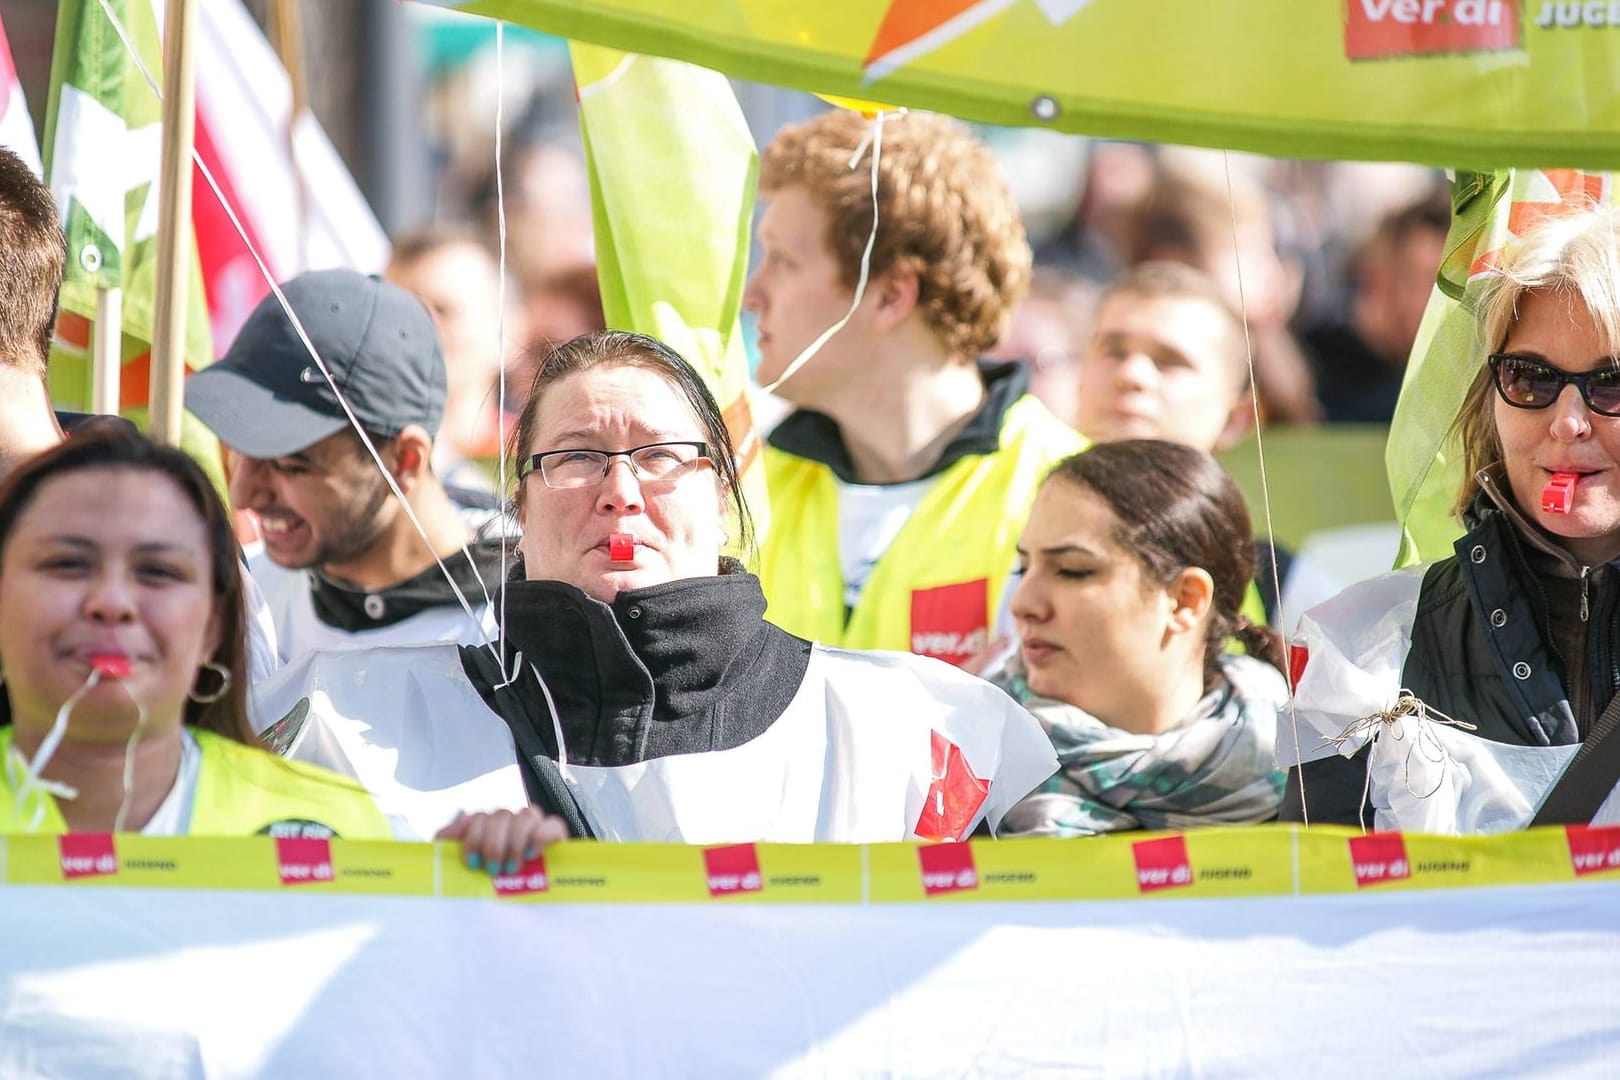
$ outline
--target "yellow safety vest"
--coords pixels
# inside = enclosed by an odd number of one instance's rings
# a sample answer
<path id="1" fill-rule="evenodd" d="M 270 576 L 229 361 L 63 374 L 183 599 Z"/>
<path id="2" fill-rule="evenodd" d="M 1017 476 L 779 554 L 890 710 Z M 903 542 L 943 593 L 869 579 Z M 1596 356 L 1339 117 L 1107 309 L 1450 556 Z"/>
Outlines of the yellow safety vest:
<path id="1" fill-rule="evenodd" d="M 355 783 L 325 769 L 289 760 L 201 729 L 190 728 L 201 752 L 188 835 L 245 836 L 260 834 L 280 836 L 335 836 L 347 839 L 391 839 L 391 828 L 369 794 Z M 37 800 L 44 800 L 44 812 L 37 832 L 48 836 L 67 832 L 67 826 L 52 795 L 33 792 L 20 808 L 8 769 L 0 768 L 0 832 L 28 831 Z M 0 762 L 9 758 L 15 729 L 9 726 L 0 729 Z"/>
<path id="2" fill-rule="evenodd" d="M 820 463 L 768 447 L 764 458 L 772 519 L 761 552 L 761 580 L 769 605 L 766 618 L 792 633 L 830 646 L 910 651 L 960 664 L 984 648 L 1016 558 L 1016 544 L 1037 489 L 1054 464 L 1088 445 L 1083 437 L 1051 415 L 1037 399 L 1026 395 L 1005 411 L 997 453 L 962 457 L 938 475 L 875 567 L 847 621 L 839 546 L 838 482 L 831 469 Z"/>

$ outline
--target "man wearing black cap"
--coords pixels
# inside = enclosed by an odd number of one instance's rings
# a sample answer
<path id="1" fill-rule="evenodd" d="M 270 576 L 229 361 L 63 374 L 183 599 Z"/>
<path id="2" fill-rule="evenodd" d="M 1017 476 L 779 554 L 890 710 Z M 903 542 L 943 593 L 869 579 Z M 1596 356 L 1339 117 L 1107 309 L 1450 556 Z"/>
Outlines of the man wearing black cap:
<path id="1" fill-rule="evenodd" d="M 186 404 L 227 445 L 232 505 L 256 513 L 263 531 L 264 554 L 249 561 L 273 612 L 283 662 L 314 648 L 450 640 L 476 644 L 495 636 L 487 598 L 500 578 L 498 542 L 473 543 L 467 525 L 430 465 L 432 448 L 445 407 L 447 373 L 431 318 L 421 302 L 394 285 L 344 269 L 306 273 L 281 288 L 329 379 L 273 294 L 249 316 L 224 359 L 187 379 Z M 354 425 L 363 428 L 405 500 L 395 499 Z"/>

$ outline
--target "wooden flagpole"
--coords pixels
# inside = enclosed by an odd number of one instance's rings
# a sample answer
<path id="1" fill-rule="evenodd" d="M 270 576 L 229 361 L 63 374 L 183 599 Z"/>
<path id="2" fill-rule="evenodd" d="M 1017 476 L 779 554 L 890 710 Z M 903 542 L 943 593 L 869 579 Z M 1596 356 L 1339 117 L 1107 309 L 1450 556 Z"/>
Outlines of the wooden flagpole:
<path id="1" fill-rule="evenodd" d="M 196 34 L 196 0 L 167 0 L 165 12 L 162 127 L 157 258 L 150 392 L 150 430 L 153 438 L 168 445 L 179 446 L 181 433 L 191 232 L 192 158 L 195 116 L 194 49 Z"/>

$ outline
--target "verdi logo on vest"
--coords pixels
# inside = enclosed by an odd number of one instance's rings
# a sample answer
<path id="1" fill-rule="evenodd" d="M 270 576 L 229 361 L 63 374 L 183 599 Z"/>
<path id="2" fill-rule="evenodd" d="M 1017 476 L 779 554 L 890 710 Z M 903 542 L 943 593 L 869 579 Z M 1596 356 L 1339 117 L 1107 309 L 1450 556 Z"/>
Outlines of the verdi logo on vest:
<path id="1" fill-rule="evenodd" d="M 760 892 L 763 882 L 755 844 L 740 844 L 706 849 L 703 853 L 709 896 L 716 897 Z"/>
<path id="2" fill-rule="evenodd" d="M 1347 841 L 1357 886 L 1364 887 L 1410 878 L 1412 872 L 1403 837 L 1398 833 L 1374 834 L 1351 838 Z"/>
<path id="3" fill-rule="evenodd" d="M 1184 836 L 1178 835 L 1133 843 L 1132 852 L 1136 870 L 1138 889 L 1142 894 L 1169 888 L 1185 887 L 1194 884 L 1194 875 Z"/>
<path id="4" fill-rule="evenodd" d="M 979 884 L 971 844 L 965 843 L 944 843 L 918 847 L 918 853 L 924 896 L 975 890 Z"/>
<path id="5" fill-rule="evenodd" d="M 986 647 L 988 640 L 988 580 L 982 577 L 971 581 L 911 591 L 911 652 L 932 657 L 960 666 Z"/>
<path id="6" fill-rule="evenodd" d="M 59 861 L 64 880 L 117 874 L 119 868 L 114 839 L 111 834 L 96 833 L 92 834 L 68 834 L 58 837 Z"/>
<path id="7" fill-rule="evenodd" d="M 1346 0 L 1345 54 L 1348 59 L 1356 60 L 1441 53 L 1460 53 L 1516 49 L 1521 46 L 1519 0 Z"/>

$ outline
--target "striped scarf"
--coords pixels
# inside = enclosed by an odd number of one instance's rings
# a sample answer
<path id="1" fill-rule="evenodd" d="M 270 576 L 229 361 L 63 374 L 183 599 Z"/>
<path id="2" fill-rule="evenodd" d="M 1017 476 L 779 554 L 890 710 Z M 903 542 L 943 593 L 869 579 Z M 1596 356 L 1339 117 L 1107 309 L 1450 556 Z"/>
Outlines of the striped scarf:
<path id="1" fill-rule="evenodd" d="M 1276 818 L 1286 777 L 1274 764 L 1277 715 L 1287 705 L 1287 685 L 1277 669 L 1244 655 L 1222 656 L 1218 681 L 1182 723 L 1157 735 L 1137 735 L 1114 728 L 1075 706 L 1031 693 L 1019 657 L 1015 655 L 1001 674 L 991 679 L 1032 711 L 1051 738 L 1060 763 L 1059 771 L 1040 789 L 1020 801 L 1006 814 L 997 835 L 1070 837 L 1139 829 L 1176 830 L 1206 825 L 1259 823 Z"/>

